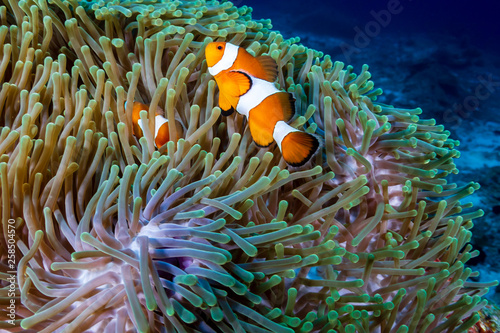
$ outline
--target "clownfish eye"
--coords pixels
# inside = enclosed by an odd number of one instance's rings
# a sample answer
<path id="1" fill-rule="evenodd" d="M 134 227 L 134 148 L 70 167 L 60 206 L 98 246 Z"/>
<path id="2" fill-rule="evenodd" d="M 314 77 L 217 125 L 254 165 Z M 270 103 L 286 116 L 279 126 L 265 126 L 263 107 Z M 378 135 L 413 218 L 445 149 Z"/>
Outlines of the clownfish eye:
<path id="1" fill-rule="evenodd" d="M 224 48 L 220 45 L 218 46 L 217 47 L 218 50 L 222 50 Z"/>

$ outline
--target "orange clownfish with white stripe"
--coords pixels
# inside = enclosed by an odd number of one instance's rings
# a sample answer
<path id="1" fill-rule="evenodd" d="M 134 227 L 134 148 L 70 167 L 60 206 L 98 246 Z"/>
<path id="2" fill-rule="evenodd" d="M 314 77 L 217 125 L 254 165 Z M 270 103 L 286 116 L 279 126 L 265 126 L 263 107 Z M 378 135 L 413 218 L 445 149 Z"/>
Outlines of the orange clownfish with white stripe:
<path id="1" fill-rule="evenodd" d="M 163 113 L 160 107 L 157 107 L 155 119 L 155 124 L 154 141 L 156 148 L 159 148 L 168 142 L 170 139 L 168 123 L 168 120 L 162 115 Z M 133 102 L 132 114 L 133 130 L 133 134 L 139 138 L 143 137 L 143 124 L 140 118 L 140 111 L 149 111 L 149 106 L 139 102 Z M 183 132 L 176 120 L 177 130 L 178 134 Z M 126 102 L 125 105 L 126 108 Z"/>
<path id="2" fill-rule="evenodd" d="M 227 42 L 212 42 L 207 45 L 205 52 L 209 72 L 214 76 L 219 88 L 219 105 L 222 110 L 222 114 L 228 116 L 235 111 L 247 117 L 250 131 L 253 139 L 258 146 L 266 147 L 276 141 L 285 161 L 292 166 L 301 166 L 308 162 L 319 148 L 319 141 L 314 135 L 298 130 L 287 124 L 294 114 L 295 110 L 294 99 L 292 95 L 286 92 L 278 90 L 273 83 L 276 79 L 278 72 L 276 62 L 269 56 L 254 57 L 242 48 Z"/>

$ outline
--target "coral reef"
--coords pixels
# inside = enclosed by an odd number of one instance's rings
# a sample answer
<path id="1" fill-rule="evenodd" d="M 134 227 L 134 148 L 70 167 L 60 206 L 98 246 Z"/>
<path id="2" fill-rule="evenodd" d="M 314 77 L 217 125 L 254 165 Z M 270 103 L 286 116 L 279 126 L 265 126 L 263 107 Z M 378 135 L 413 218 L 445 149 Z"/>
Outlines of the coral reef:
<path id="1" fill-rule="evenodd" d="M 484 214 L 459 201 L 478 189 L 477 182 L 458 187 L 445 178 L 455 171 L 456 143 L 435 120 L 419 119 L 420 109 L 400 109 L 375 102 L 382 91 L 374 88 L 367 65 L 357 75 L 348 67 L 271 30 L 270 21 L 252 21 L 249 8 L 215 1 L 80 1 L 10 0 L 0 7 L 0 123 L 1 255 L 0 328 L 13 332 L 263 332 L 464 332 L 479 320 L 478 310 L 486 304 L 480 298 L 492 284 L 467 281 L 477 274 L 463 265 L 478 253 L 468 244 L 474 219 Z M 217 89 L 204 60 L 204 47 L 213 40 L 225 40 L 247 48 L 253 55 L 270 54 L 279 65 L 278 85 L 295 95 L 297 115 L 291 125 L 324 137 L 324 149 L 307 168 L 289 169 L 275 144 L 262 150 L 253 143 L 242 116 L 220 117 L 220 109 L 215 105 Z M 181 123 L 182 134 L 171 120 L 169 132 L 180 139 L 155 150 L 152 134 L 157 106 L 165 110 L 165 118 Z M 17 278 L 15 321 L 8 323 L 9 250 L 11 225 L 15 231 Z M 131 110 L 133 100 L 150 105 L 149 112 L 140 112 L 145 129 L 140 140 L 132 135 Z"/>
<path id="2" fill-rule="evenodd" d="M 480 319 L 473 327 L 469 328 L 468 333 L 494 333 L 500 331 L 500 309 L 495 305 L 488 305 L 479 310 Z"/>

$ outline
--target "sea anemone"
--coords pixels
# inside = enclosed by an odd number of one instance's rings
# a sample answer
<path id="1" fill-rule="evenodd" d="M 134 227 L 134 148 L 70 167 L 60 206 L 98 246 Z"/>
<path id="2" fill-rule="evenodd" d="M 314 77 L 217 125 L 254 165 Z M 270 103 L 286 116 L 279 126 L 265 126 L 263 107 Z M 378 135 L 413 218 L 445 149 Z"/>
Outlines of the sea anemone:
<path id="1" fill-rule="evenodd" d="M 375 88 L 366 64 L 357 76 L 351 67 L 331 60 L 329 56 L 297 44 L 298 38 L 285 40 L 266 20 L 252 20 L 249 7 L 236 8 L 231 2 L 205 1 L 145 1 L 8 0 L 0 9 L 0 170 L 2 234 L 0 238 L 1 260 L 0 327 L 11 332 L 350 332 L 462 332 L 476 323 L 489 284 L 467 281 L 478 274 L 464 264 L 478 253 L 468 244 L 474 219 L 484 214 L 459 201 L 479 188 L 476 182 L 459 187 L 446 181 L 447 174 L 458 172 L 452 160 L 460 155 L 448 131 L 431 119 L 420 119 L 421 109 L 401 109 L 375 102 L 382 91 Z M 221 117 L 217 102 L 217 89 L 204 60 L 204 47 L 213 40 L 231 41 L 255 55 L 269 54 L 279 64 L 278 86 L 295 95 L 297 116 L 291 125 L 325 138 L 323 150 L 307 166 L 297 170 L 286 165 L 276 144 L 264 149 L 255 146 L 242 116 Z M 152 137 L 156 107 L 163 109 L 169 125 L 172 140 L 157 151 Z M 148 104 L 150 110 L 141 112 L 145 135 L 139 139 L 132 134 L 131 110 L 133 100 Z M 16 298 L 9 297 L 9 250 L 15 238 Z M 8 316 L 11 299 L 15 305 L 15 319 Z"/>

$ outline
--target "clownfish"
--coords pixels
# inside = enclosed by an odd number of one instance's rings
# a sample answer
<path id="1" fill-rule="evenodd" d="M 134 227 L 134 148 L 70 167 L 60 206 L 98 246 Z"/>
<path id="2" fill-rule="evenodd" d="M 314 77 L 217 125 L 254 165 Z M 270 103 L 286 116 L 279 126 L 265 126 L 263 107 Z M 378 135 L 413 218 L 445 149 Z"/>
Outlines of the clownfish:
<path id="1" fill-rule="evenodd" d="M 232 114 L 235 110 L 246 117 L 252 137 L 256 144 L 261 147 L 266 147 L 276 141 L 284 159 L 290 166 L 302 166 L 315 154 L 319 147 L 319 140 L 313 135 L 296 129 L 286 123 L 293 117 L 295 110 L 295 100 L 291 94 L 277 89 L 274 84 L 278 73 L 276 62 L 269 56 L 254 57 L 241 47 L 225 42 L 212 42 L 207 45 L 205 52 L 209 72 L 213 75 L 219 88 L 219 105 L 222 110 L 222 114 L 226 116 Z"/>
<path id="2" fill-rule="evenodd" d="M 165 117 L 163 117 L 161 108 L 157 107 L 155 119 L 155 125 L 154 140 L 156 148 L 160 148 L 162 146 L 170 140 L 168 121 Z M 132 114 L 133 130 L 133 134 L 139 138 L 143 137 L 143 124 L 140 118 L 140 112 L 144 110 L 147 111 L 149 110 L 149 106 L 139 102 L 133 102 Z M 126 108 L 126 102 L 125 105 Z"/>
<path id="3" fill-rule="evenodd" d="M 244 72 L 250 76 L 267 81 L 272 82 L 276 80 L 278 73 L 277 63 L 269 56 L 262 56 L 254 57 L 243 48 L 226 42 L 212 42 L 207 45 L 205 52 L 209 73 L 214 76 L 221 92 L 219 95 L 219 105 L 222 111 L 222 115 L 226 116 L 231 115 L 234 111 L 238 101 L 238 97 L 247 91 L 250 88 L 244 85 L 249 82 L 239 82 L 240 75 L 235 71 Z M 242 87 L 238 85 L 244 83 Z"/>

